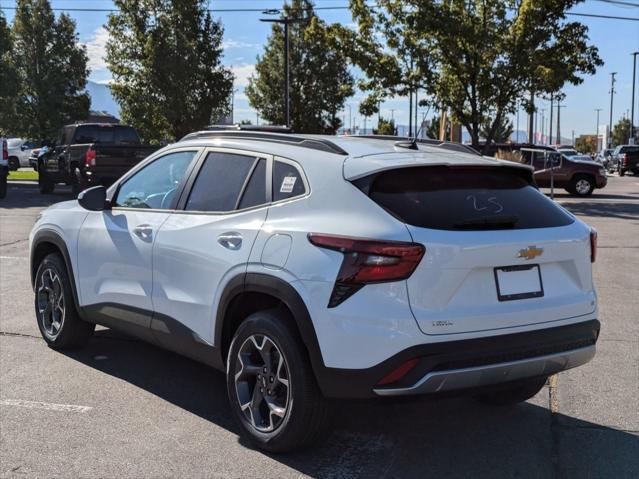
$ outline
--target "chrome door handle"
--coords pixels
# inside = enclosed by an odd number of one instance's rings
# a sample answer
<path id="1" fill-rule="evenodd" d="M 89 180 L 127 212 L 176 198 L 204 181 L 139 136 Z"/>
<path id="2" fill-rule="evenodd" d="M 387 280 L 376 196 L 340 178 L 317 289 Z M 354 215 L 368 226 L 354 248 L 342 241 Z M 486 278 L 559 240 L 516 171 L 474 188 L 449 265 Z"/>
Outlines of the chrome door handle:
<path id="1" fill-rule="evenodd" d="M 152 229 L 151 225 L 146 224 L 142 224 L 137 226 L 133 229 L 134 234 L 144 240 L 148 240 L 152 235 L 153 230 Z"/>
<path id="2" fill-rule="evenodd" d="M 242 236 L 240 233 L 232 232 L 227 232 L 229 233 L 224 233 L 218 236 L 218 243 L 227 249 L 236 250 L 240 249 L 242 242 Z"/>

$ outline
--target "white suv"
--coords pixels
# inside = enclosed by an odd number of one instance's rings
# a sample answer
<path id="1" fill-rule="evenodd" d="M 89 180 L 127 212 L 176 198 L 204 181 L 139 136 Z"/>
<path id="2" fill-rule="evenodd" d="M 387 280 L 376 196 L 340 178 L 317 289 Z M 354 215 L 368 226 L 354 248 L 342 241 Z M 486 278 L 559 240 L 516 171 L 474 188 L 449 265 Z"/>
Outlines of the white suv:
<path id="1" fill-rule="evenodd" d="M 107 190 L 100 186 L 83 191 L 77 200 L 60 203 L 45 210 L 30 233 L 31 268 L 38 325 L 46 342 L 53 348 L 82 346 L 90 337 L 96 323 L 118 329 L 226 371 L 229 398 L 244 433 L 265 450 L 283 451 L 308 445 L 327 429 L 330 398 L 359 398 L 467 391 L 487 403 L 502 404 L 524 401 L 540 390 L 549 375 L 586 363 L 594 356 L 599 327 L 591 267 L 597 249 L 594 231 L 536 190 L 530 167 L 478 156 L 452 144 L 428 145 L 368 138 L 311 136 L 235 131 L 202 131 L 154 153 Z"/>

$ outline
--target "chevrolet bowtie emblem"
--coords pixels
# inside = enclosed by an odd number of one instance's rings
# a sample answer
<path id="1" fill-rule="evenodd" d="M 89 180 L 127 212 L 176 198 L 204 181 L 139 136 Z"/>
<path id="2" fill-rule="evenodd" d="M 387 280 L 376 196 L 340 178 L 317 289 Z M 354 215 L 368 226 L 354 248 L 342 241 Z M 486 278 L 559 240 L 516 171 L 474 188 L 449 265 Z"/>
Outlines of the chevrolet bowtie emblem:
<path id="1" fill-rule="evenodd" d="M 531 260 L 543 254 L 543 248 L 538 248 L 535 246 L 529 246 L 528 248 L 520 250 L 517 256 L 519 258 L 523 258 L 527 260 Z"/>

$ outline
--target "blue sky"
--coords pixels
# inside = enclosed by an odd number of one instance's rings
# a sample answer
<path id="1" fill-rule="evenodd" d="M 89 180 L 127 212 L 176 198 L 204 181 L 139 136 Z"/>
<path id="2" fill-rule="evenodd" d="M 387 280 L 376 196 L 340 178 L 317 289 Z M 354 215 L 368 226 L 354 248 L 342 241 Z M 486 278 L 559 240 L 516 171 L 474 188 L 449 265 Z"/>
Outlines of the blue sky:
<path id="1" fill-rule="evenodd" d="M 577 20 L 587 25 L 591 42 L 599 48 L 599 53 L 605 64 L 592 76 L 586 77 L 581 85 L 565 87 L 566 99 L 561 114 L 562 136 L 570 138 L 573 129 L 576 135 L 594 132 L 596 120 L 595 108 L 602 108 L 600 115 L 600 124 L 608 123 L 610 111 L 610 72 L 618 72 L 613 112 L 613 125 L 621 117 L 629 114 L 631 105 L 632 65 L 631 51 L 639 51 L 639 22 L 581 17 L 569 17 L 570 21 Z M 258 12 L 219 12 L 214 15 L 221 20 L 225 29 L 224 41 L 225 49 L 224 63 L 233 68 L 236 75 L 235 120 L 245 119 L 256 120 L 256 113 L 250 107 L 242 91 L 270 32 L 270 26 L 258 20 L 265 16 Z M 92 72 L 90 79 L 103 84 L 111 78 L 102 57 L 107 36 L 103 28 L 108 14 L 100 12 L 77 12 L 68 12 L 76 20 L 81 42 L 87 45 Z M 639 18 L 639 7 L 611 4 L 601 0 L 587 0 L 574 8 L 571 12 Z M 282 7 L 282 0 L 210 0 L 210 8 L 256 8 L 265 9 Z M 398 124 L 408 123 L 408 101 L 399 99 L 382 104 L 382 116 L 391 117 L 391 109 Z M 52 0 L 53 8 L 110 8 L 113 3 L 109 0 Z M 352 19 L 348 10 L 319 11 L 318 14 L 328 22 L 351 23 Z M 353 123 L 362 125 L 363 121 L 356 112 L 363 95 L 359 93 L 348 101 L 353 115 Z M 348 0 L 316 0 L 316 6 L 344 6 L 348 4 Z M 15 7 L 15 0 L 0 0 L 0 7 Z M 639 117 L 639 89 L 635 99 L 635 123 Z M 13 17 L 13 10 L 4 9 L 5 14 L 10 22 Z M 520 129 L 525 129 L 525 114 L 520 115 Z M 548 109 L 548 102 L 541 102 L 540 107 Z M 638 5 L 639 0 L 623 0 Z M 349 107 L 344 114 L 349 122 Z"/>

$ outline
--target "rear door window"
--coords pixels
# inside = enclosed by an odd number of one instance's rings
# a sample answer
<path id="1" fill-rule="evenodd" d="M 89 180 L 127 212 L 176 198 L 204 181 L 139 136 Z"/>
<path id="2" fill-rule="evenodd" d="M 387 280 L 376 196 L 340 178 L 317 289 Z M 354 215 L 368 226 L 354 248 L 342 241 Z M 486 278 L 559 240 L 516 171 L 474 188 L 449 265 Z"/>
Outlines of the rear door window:
<path id="1" fill-rule="evenodd" d="M 192 211 L 225 212 L 235 210 L 238 206 L 240 195 L 244 190 L 245 185 L 249 180 L 249 173 L 253 172 L 255 166 L 259 159 L 253 156 L 219 152 L 210 152 L 207 157 L 199 172 L 187 201 L 185 209 Z M 247 199 L 247 202 L 256 201 Z"/>
<path id="2" fill-rule="evenodd" d="M 395 169 L 357 180 L 353 182 L 376 203 L 403 222 L 420 227 L 444 230 L 487 230 L 539 228 L 565 226 L 574 222 L 574 218 L 536 189 L 526 178 L 527 172 L 512 168 L 458 167 L 432 166 Z"/>

